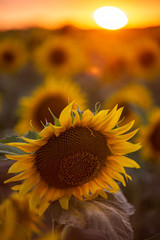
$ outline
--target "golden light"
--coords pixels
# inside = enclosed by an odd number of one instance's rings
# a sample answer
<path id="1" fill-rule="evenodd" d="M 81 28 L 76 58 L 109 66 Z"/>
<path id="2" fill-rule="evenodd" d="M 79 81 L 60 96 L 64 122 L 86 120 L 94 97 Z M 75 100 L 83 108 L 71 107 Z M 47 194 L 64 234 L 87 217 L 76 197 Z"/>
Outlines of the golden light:
<path id="1" fill-rule="evenodd" d="M 119 29 L 123 27 L 127 24 L 128 20 L 128 19 L 125 13 L 120 9 L 115 7 L 110 6 L 106 6 L 96 9 L 93 15 L 95 22 L 101 27 L 106 29 L 113 30 Z"/>

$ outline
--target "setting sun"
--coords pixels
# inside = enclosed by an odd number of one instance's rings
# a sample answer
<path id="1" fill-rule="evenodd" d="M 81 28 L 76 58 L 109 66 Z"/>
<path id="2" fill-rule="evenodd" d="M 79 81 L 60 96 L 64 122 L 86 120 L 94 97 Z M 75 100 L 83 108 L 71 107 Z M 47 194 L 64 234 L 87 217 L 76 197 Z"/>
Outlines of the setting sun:
<path id="1" fill-rule="evenodd" d="M 95 22 L 101 27 L 106 29 L 113 30 L 119 29 L 123 27 L 127 24 L 128 20 L 126 14 L 120 9 L 115 7 L 109 6 L 106 6 L 96 9 L 93 15 Z"/>

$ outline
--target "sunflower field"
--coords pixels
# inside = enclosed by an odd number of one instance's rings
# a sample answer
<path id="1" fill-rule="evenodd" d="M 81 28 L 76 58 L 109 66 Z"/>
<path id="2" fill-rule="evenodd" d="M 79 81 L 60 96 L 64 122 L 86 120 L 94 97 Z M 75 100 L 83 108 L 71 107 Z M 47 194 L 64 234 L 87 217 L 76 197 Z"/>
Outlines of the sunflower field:
<path id="1" fill-rule="evenodd" d="M 137 240 L 156 240 L 160 239 L 160 104 L 160 27 L 154 27 L 143 29 L 123 29 L 115 31 L 99 30 L 83 30 L 71 25 L 67 25 L 51 30 L 39 28 L 32 28 L 21 30 L 0 31 L 0 240 Z"/>

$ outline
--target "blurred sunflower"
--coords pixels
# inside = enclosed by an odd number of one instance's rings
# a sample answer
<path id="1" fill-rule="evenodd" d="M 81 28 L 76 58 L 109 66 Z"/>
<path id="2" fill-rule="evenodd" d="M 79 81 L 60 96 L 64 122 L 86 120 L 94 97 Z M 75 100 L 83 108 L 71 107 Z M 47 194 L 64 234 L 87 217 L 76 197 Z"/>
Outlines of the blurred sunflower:
<path id="1" fill-rule="evenodd" d="M 144 144 L 143 145 L 142 153 L 146 159 L 152 160 L 158 163 L 160 163 L 160 108 L 156 107 L 152 111 L 149 116 L 149 124 L 141 129 L 141 135 L 140 137 Z"/>
<path id="2" fill-rule="evenodd" d="M 35 52 L 35 58 L 34 56 L 35 63 L 37 67 L 40 71 L 44 73 L 55 74 L 62 76 L 65 74 L 70 75 L 74 73 L 79 72 L 83 70 L 87 62 L 82 47 L 79 46 L 77 42 L 70 38 L 65 36 L 56 36 L 48 40 L 38 48 Z"/>
<path id="3" fill-rule="evenodd" d="M 5 39 L 1 40 L 0 45 L 0 72 L 7 73 L 13 73 L 19 70 L 26 62 L 27 58 L 27 54 L 25 48 L 22 43 L 23 42 L 9 38 L 11 39 Z"/>
<path id="4" fill-rule="evenodd" d="M 9 143 L 8 145 L 16 147 L 24 151 L 25 155 L 6 155 L 7 158 L 18 161 L 11 166 L 8 172 L 13 173 L 21 172 L 21 173 L 5 181 L 5 183 L 17 181 L 26 179 L 22 184 L 14 186 L 12 190 L 19 190 L 20 195 L 25 195 L 31 188 L 30 204 L 31 210 L 39 204 L 39 216 L 43 213 L 53 201 L 59 200 L 62 208 L 67 209 L 69 200 L 72 195 L 80 200 L 87 200 L 95 197 L 99 194 L 106 198 L 107 196 L 104 190 L 116 193 L 120 189 L 119 186 L 113 179 L 118 180 L 125 186 L 124 178 L 132 179 L 125 171 L 124 167 L 134 167 L 139 168 L 138 164 L 129 158 L 123 155 L 136 151 L 141 148 L 141 144 L 133 144 L 126 141 L 136 134 L 137 130 L 124 134 L 133 126 L 134 121 L 127 124 L 122 127 L 116 127 L 122 112 L 123 108 L 117 109 L 116 105 L 112 111 L 107 110 L 103 110 L 97 113 L 92 113 L 89 109 L 82 112 L 78 110 L 73 110 L 73 106 L 74 102 L 71 102 L 61 113 L 57 125 L 48 124 L 39 134 L 40 139 L 36 140 L 21 137 L 27 143 Z"/>
<path id="5" fill-rule="evenodd" d="M 64 107 L 68 106 L 68 101 L 74 101 L 79 105 L 81 109 L 86 109 L 86 104 L 85 95 L 81 91 L 78 85 L 70 81 L 58 80 L 56 81 L 51 78 L 48 78 L 45 83 L 34 91 L 30 97 L 24 97 L 20 100 L 20 104 L 19 113 L 20 119 L 15 128 L 18 133 L 23 134 L 29 129 L 32 130 L 30 123 L 30 119 L 38 132 L 43 129 L 42 121 L 44 123 L 49 122 L 54 123 L 53 118 L 48 109 L 49 107 L 55 116 L 55 117 L 59 117 L 60 114 Z M 76 103 L 73 107 L 77 108 Z"/>
<path id="6" fill-rule="evenodd" d="M 124 106 L 125 107 L 124 110 L 121 120 L 123 119 L 123 123 L 119 123 L 119 125 L 126 123 L 134 119 L 136 120 L 136 124 L 138 124 L 141 120 L 139 113 L 139 109 L 141 109 L 145 111 L 149 110 L 152 107 L 153 101 L 151 93 L 148 88 L 142 85 L 138 84 L 130 83 L 114 94 L 106 100 L 103 107 L 104 109 L 108 107 L 111 108 L 112 108 L 117 102 L 120 107 Z"/>
<path id="7" fill-rule="evenodd" d="M 30 211 L 28 197 L 24 197 L 20 198 L 18 193 L 15 193 L 10 195 L 7 199 L 2 202 L 0 206 L 0 226 L 1 240 L 9 240 L 18 239 L 22 240 L 24 238 L 18 238 L 18 236 L 21 237 L 27 235 L 27 237 L 32 237 L 30 236 L 34 233 L 40 234 L 40 229 L 43 226 L 42 221 L 38 215 L 37 216 L 36 210 L 34 210 Z"/>
<path id="8" fill-rule="evenodd" d="M 131 52 L 132 58 L 132 71 L 133 75 L 137 78 L 137 77 L 143 80 L 152 80 L 159 75 L 160 71 L 159 72 L 160 60 L 160 49 L 157 43 L 153 39 L 147 38 L 143 39 L 142 37 L 142 39 L 138 39 L 138 41 L 134 42 L 132 48 Z"/>
<path id="9" fill-rule="evenodd" d="M 101 78 L 102 82 L 106 82 L 110 84 L 114 84 L 118 82 L 121 84 L 123 82 L 127 79 L 127 76 L 129 76 L 131 72 L 130 67 L 130 61 L 131 63 L 130 55 L 126 46 L 122 45 L 121 44 L 121 48 L 116 47 L 112 48 L 112 52 L 106 59 L 105 64 Z"/>

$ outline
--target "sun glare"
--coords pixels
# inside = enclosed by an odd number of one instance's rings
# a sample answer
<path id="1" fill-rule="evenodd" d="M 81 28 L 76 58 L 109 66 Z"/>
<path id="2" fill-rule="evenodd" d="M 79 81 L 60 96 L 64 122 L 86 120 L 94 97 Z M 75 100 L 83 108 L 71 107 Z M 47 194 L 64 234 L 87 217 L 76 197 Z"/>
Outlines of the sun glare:
<path id="1" fill-rule="evenodd" d="M 106 6 L 96 9 L 93 15 L 95 22 L 101 27 L 106 29 L 113 30 L 119 29 L 123 27 L 127 24 L 128 20 L 126 14 L 120 9 L 115 7 L 109 6 Z"/>

